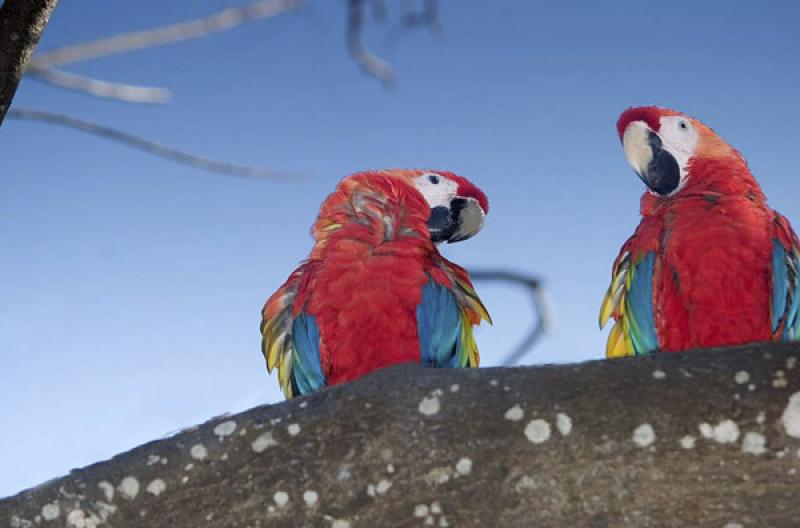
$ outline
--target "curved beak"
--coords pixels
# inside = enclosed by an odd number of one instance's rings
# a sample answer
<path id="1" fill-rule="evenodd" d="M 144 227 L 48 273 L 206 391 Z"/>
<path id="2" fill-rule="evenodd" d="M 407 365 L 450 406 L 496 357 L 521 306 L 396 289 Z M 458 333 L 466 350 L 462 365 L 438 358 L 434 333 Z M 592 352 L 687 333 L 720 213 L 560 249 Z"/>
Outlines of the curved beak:
<path id="1" fill-rule="evenodd" d="M 629 164 L 650 190 L 662 196 L 667 195 L 674 191 L 680 184 L 680 168 L 674 156 L 664 148 L 661 138 L 642 121 L 633 121 L 627 127 L 623 136 L 623 148 Z"/>
<path id="2" fill-rule="evenodd" d="M 470 197 L 466 198 L 457 197 L 450 202 L 449 207 L 439 206 L 432 208 L 428 223 L 428 227 L 431 238 L 434 242 L 445 242 L 452 243 L 469 239 L 480 231 L 483 225 L 485 213 L 476 199 Z"/>

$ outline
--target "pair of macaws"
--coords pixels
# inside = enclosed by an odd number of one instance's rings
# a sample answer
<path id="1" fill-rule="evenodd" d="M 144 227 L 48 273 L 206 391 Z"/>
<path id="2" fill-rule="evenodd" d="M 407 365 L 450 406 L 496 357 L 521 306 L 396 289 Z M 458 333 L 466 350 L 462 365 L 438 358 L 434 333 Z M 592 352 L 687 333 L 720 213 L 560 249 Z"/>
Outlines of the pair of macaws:
<path id="1" fill-rule="evenodd" d="M 491 319 L 472 286 L 467 271 L 442 257 L 436 244 L 466 240 L 480 231 L 489 208 L 486 195 L 465 178 L 444 171 L 385 170 L 362 172 L 346 177 L 324 202 L 312 231 L 315 243 L 310 256 L 268 300 L 262 312 L 262 349 L 270 372 L 277 367 L 280 386 L 287 398 L 312 393 L 322 388 L 355 379 L 375 369 L 409 361 L 428 367 L 478 367 L 479 357 L 472 326 Z M 800 292 L 798 240 L 786 219 L 771 209 L 742 156 L 705 125 L 681 113 L 657 107 L 643 107 L 626 110 L 616 124 L 628 162 L 649 188 L 641 200 L 642 220 L 614 263 L 611 283 L 601 307 L 600 324 L 612 317 L 616 320 L 608 339 L 607 356 L 615 357 L 774 340 L 792 340 L 798 337 Z"/>

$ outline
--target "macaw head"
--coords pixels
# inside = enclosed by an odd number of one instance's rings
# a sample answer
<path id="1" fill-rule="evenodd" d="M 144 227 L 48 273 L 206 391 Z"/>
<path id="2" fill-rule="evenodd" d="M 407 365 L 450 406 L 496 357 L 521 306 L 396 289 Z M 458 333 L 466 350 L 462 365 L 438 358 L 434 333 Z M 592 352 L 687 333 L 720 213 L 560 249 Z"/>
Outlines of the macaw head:
<path id="1" fill-rule="evenodd" d="M 451 172 L 427 170 L 389 169 L 359 172 L 345 177 L 323 203 L 312 233 L 317 241 L 316 252 L 321 252 L 332 238 L 358 239 L 371 245 L 376 245 L 402 237 L 408 240 L 410 236 L 426 243 L 457 242 L 471 238 L 481 230 L 488 207 L 487 196 L 468 180 Z"/>
<path id="2" fill-rule="evenodd" d="M 407 178 L 422 195 L 431 210 L 427 224 L 431 239 L 435 242 L 444 242 L 451 243 L 466 240 L 477 234 L 481 229 L 489 207 L 486 195 L 467 179 L 448 171 L 421 170 L 399 171 L 401 175 Z"/>
<path id="3" fill-rule="evenodd" d="M 650 192 L 659 197 L 668 197 L 703 191 L 715 191 L 721 193 L 730 193 L 740 190 L 758 188 L 742 156 L 711 129 L 696 119 L 673 110 L 652 106 L 628 108 L 620 117 L 617 123 L 617 129 L 628 163 L 647 186 Z"/>

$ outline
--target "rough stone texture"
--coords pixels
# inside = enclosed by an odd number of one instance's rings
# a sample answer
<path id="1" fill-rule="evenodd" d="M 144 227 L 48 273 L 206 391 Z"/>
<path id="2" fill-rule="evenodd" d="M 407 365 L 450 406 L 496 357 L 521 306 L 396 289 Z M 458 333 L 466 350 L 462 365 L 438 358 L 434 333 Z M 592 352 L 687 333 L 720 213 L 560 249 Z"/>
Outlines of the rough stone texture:
<path id="1" fill-rule="evenodd" d="M 658 527 L 795 527 L 800 523 L 800 366 L 800 344 L 781 344 L 577 364 L 506 369 L 426 370 L 410 365 L 381 371 L 356 382 L 304 398 L 212 420 L 203 425 L 151 443 L 0 502 L 0 525 L 15 528 L 37 526 L 186 528 L 191 527 L 411 527 L 415 526 Z"/>
<path id="2" fill-rule="evenodd" d="M 57 0 L 4 0 L 0 8 L 0 125 L 1 125 L 32 54 L 56 5 Z"/>

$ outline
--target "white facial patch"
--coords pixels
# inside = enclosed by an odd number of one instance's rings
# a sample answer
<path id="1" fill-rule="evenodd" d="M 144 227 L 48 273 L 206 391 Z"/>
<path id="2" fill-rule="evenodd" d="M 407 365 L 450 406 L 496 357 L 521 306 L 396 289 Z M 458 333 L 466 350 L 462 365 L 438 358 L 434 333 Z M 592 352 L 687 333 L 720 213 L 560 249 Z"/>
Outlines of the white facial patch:
<path id="1" fill-rule="evenodd" d="M 425 173 L 413 180 L 416 188 L 423 196 L 431 209 L 438 206 L 449 207 L 451 202 L 457 195 L 458 185 L 456 182 L 436 173 Z"/>
<path id="2" fill-rule="evenodd" d="M 698 142 L 699 137 L 698 133 L 688 118 L 681 116 L 665 116 L 660 118 L 660 129 L 658 133 L 662 140 L 662 147 L 672 155 L 677 162 L 680 169 L 681 183 L 679 187 L 682 187 L 686 174 L 686 167 L 690 158 L 693 156 Z"/>

